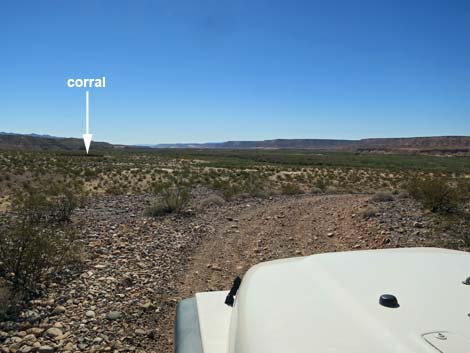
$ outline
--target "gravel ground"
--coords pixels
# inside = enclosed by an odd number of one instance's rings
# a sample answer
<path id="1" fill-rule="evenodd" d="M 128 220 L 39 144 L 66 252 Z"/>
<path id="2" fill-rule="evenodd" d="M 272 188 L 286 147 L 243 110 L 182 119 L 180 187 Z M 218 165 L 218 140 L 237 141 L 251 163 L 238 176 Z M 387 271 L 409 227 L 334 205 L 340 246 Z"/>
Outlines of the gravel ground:
<path id="1" fill-rule="evenodd" d="M 142 216 L 143 210 L 150 200 L 148 195 L 103 197 L 95 200 L 85 209 L 77 210 L 74 216 L 76 224 L 80 224 L 87 254 L 83 272 L 61 279 L 45 288 L 41 297 L 31 302 L 19 321 L 0 323 L 0 352 L 166 352 L 173 352 L 173 328 L 175 307 L 178 301 L 199 291 L 228 289 L 236 275 L 242 275 L 254 264 L 267 260 L 327 252 L 405 246 L 419 246 L 430 245 L 429 219 L 412 200 L 396 198 L 391 202 L 373 202 L 368 195 L 315 195 L 281 196 L 268 199 L 253 199 L 233 202 L 196 211 L 190 211 L 183 215 L 155 219 Z M 361 211 L 372 205 L 377 211 L 374 217 L 364 218 Z"/>

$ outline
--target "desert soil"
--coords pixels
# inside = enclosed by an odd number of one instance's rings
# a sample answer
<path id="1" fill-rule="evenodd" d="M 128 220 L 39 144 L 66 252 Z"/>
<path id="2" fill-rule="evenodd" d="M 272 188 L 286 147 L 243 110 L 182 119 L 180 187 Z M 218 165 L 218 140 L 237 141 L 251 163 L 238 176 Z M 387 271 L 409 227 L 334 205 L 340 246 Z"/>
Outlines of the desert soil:
<path id="1" fill-rule="evenodd" d="M 236 276 L 244 274 L 251 266 L 260 262 L 281 258 L 355 249 L 366 249 L 426 244 L 429 234 L 427 219 L 411 200 L 397 198 L 390 202 L 372 202 L 368 195 L 300 195 L 238 201 L 191 212 L 185 215 L 154 219 L 141 216 L 143 209 L 149 201 L 149 196 L 104 197 L 94 201 L 85 209 L 78 210 L 75 216 L 77 224 L 82 224 L 81 230 L 88 254 L 84 270 L 78 274 L 58 277 L 56 282 L 44 289 L 41 297 L 31 302 L 18 322 L 0 322 L 0 352 L 75 352 L 124 351 L 169 353 L 173 351 L 173 329 L 175 310 L 178 301 L 197 292 L 228 289 Z M 366 219 L 359 214 L 368 204 L 378 208 L 377 216 Z"/>

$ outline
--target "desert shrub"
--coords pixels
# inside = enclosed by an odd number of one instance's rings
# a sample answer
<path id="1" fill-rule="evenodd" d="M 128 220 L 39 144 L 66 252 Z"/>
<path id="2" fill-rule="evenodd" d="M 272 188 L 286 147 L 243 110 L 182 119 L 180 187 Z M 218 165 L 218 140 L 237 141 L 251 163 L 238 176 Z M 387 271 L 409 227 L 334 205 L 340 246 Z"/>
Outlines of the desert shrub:
<path id="1" fill-rule="evenodd" d="M 206 208 L 212 206 L 221 206 L 226 203 L 225 199 L 220 196 L 216 194 L 213 194 L 203 199 L 199 202 L 199 207 L 202 208 Z"/>
<path id="2" fill-rule="evenodd" d="M 0 281 L 0 320 L 6 319 L 8 317 L 14 306 L 12 295 L 10 288 L 8 288 L 6 283 L 1 283 Z"/>
<path id="3" fill-rule="evenodd" d="M 363 218 L 368 219 L 374 217 L 378 214 L 379 210 L 375 207 L 371 206 L 367 206 L 367 207 L 359 212 L 359 215 Z"/>
<path id="4" fill-rule="evenodd" d="M 397 198 L 400 199 L 406 199 L 410 197 L 410 196 L 409 192 L 405 190 L 402 190 L 398 192 Z"/>
<path id="5" fill-rule="evenodd" d="M 381 202 L 389 202 L 394 200 L 393 196 L 391 193 L 385 192 L 378 192 L 374 194 L 371 199 L 372 201 Z"/>
<path id="6" fill-rule="evenodd" d="M 0 254 L 2 261 L 0 266 L 1 272 L 7 274 L 7 278 L 17 288 L 28 290 L 35 289 L 39 283 L 49 275 L 53 275 L 60 272 L 64 269 L 79 265 L 81 258 L 80 246 L 77 240 L 76 234 L 71 227 L 53 227 L 33 224 L 26 221 L 12 227 L 9 231 L 3 232 L 0 238 L 1 249 Z"/>
<path id="7" fill-rule="evenodd" d="M 243 190 L 242 189 L 239 185 L 226 180 L 215 180 L 211 185 L 213 189 L 221 193 L 222 197 L 226 200 L 229 201 L 234 199 L 238 196 L 242 194 Z"/>
<path id="8" fill-rule="evenodd" d="M 331 184 L 329 180 L 327 178 L 323 177 L 320 177 L 316 179 L 314 183 L 314 187 L 315 187 L 322 191 L 320 192 L 325 192 L 330 184 Z"/>
<path id="9" fill-rule="evenodd" d="M 329 194 L 333 194 L 338 193 L 338 188 L 334 186 L 331 185 L 326 188 L 325 193 Z"/>
<path id="10" fill-rule="evenodd" d="M 312 187 L 310 191 L 313 194 L 319 194 L 323 192 L 320 188 L 316 187 Z"/>
<path id="11" fill-rule="evenodd" d="M 169 212 L 180 212 L 188 203 L 190 196 L 190 192 L 186 187 L 182 186 L 174 186 L 166 189 L 162 191 L 162 199 L 164 204 Z"/>
<path id="12" fill-rule="evenodd" d="M 144 215 L 150 217 L 157 217 L 165 214 L 168 213 L 165 207 L 162 202 L 158 199 L 155 199 L 151 201 L 150 205 L 146 207 L 144 211 Z"/>
<path id="13" fill-rule="evenodd" d="M 76 202 L 76 196 L 65 194 L 54 187 L 33 187 L 14 196 L 12 200 L 14 217 L 2 218 L 0 233 L 0 284 L 6 284 L 1 286 L 3 302 L 1 310 L 5 316 L 12 308 L 12 303 L 25 297 L 55 275 L 79 266 L 82 258 L 81 245 L 78 240 L 74 226 L 70 224 L 69 218 Z"/>
<path id="14" fill-rule="evenodd" d="M 82 184 L 76 184 L 72 186 L 69 184 L 54 184 L 53 185 L 50 191 L 51 197 L 51 201 L 55 204 L 52 208 L 54 211 L 54 216 L 56 221 L 63 222 L 69 221 L 72 214 L 73 210 L 84 205 L 86 198 L 86 194 L 84 188 Z"/>
<path id="15" fill-rule="evenodd" d="M 236 198 L 242 194 L 242 189 L 239 185 L 230 183 L 225 187 L 221 189 L 220 190 L 225 200 L 226 199 L 228 201 L 232 200 Z"/>
<path id="16" fill-rule="evenodd" d="M 155 194 L 158 194 L 167 189 L 171 186 L 171 183 L 167 182 L 157 181 L 150 184 L 150 191 Z"/>
<path id="17" fill-rule="evenodd" d="M 459 201 L 459 197 L 457 189 L 450 186 L 446 180 L 441 178 L 437 178 L 419 179 L 417 178 L 412 180 L 408 184 L 407 189 L 411 197 L 412 197 L 421 203 L 425 209 L 438 213 L 449 213 L 453 211 L 458 207 Z"/>
<path id="18" fill-rule="evenodd" d="M 423 207 L 433 212 L 432 218 L 433 222 L 433 231 L 440 238 L 444 239 L 445 246 L 470 249 L 470 213 L 468 208 L 469 196 L 468 192 L 470 191 L 469 185 L 466 180 L 460 180 L 452 185 L 446 180 L 442 178 L 435 178 L 433 179 L 415 179 L 410 182 L 408 188 L 410 195 L 421 203 Z"/>
<path id="19" fill-rule="evenodd" d="M 16 192 L 12 197 L 12 208 L 14 212 L 18 213 L 21 219 L 26 222 L 33 223 L 45 223 L 66 222 L 70 220 L 73 210 L 84 203 L 86 196 L 82 184 L 59 183 L 55 183 L 50 185 L 29 186 Z"/>
<path id="20" fill-rule="evenodd" d="M 304 193 L 304 192 L 298 184 L 290 183 L 283 183 L 281 187 L 281 193 L 287 195 L 293 195 L 300 194 Z"/>
<path id="21" fill-rule="evenodd" d="M 266 197 L 268 193 L 267 194 L 266 187 L 266 181 L 262 178 L 252 176 L 254 175 L 249 175 L 244 181 L 242 185 L 242 192 L 252 197 Z"/>
<path id="22" fill-rule="evenodd" d="M 470 180 L 466 179 L 460 179 L 457 185 L 457 192 L 459 195 L 460 200 L 462 203 L 466 203 L 470 202 Z"/>
<path id="23" fill-rule="evenodd" d="M 119 184 L 115 184 L 114 181 L 112 184 L 107 186 L 105 189 L 105 193 L 109 195 L 121 195 L 125 193 L 124 189 Z"/>
<path id="24" fill-rule="evenodd" d="M 440 236 L 445 235 L 447 236 L 446 246 L 458 248 L 470 248 L 470 216 L 467 212 L 463 211 L 459 211 L 452 214 L 441 214 L 437 215 L 434 219 L 434 232 Z"/>
<path id="25" fill-rule="evenodd" d="M 178 213 L 182 211 L 187 205 L 189 201 L 190 197 L 190 191 L 184 186 L 176 185 L 167 188 L 161 191 L 159 195 L 153 200 L 150 206 L 145 209 L 144 213 L 146 216 L 157 217 L 165 214 L 172 213 Z"/>

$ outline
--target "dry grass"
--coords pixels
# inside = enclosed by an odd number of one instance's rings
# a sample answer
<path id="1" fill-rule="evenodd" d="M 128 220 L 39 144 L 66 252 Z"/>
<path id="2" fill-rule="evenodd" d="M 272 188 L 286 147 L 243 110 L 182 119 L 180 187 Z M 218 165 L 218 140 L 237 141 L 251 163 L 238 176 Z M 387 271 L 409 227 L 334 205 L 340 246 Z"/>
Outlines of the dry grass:
<path id="1" fill-rule="evenodd" d="M 367 206 L 367 207 L 359 212 L 359 215 L 363 218 L 368 219 L 374 217 L 378 214 L 379 210 L 379 209 L 373 206 Z"/>
<path id="2" fill-rule="evenodd" d="M 198 203 L 197 207 L 200 209 L 204 209 L 208 207 L 215 206 L 221 206 L 225 204 L 226 203 L 225 199 L 220 196 L 216 194 L 211 195 L 204 198 Z"/>
<path id="3" fill-rule="evenodd" d="M 174 186 L 168 187 L 160 191 L 160 192 L 149 207 L 148 206 L 144 212 L 146 216 L 156 217 L 161 216 L 165 214 L 172 213 L 178 213 L 182 211 L 188 205 L 190 198 L 190 193 L 187 187 L 181 186 L 176 185 Z"/>
<path id="4" fill-rule="evenodd" d="M 394 200 L 393 194 L 389 192 L 385 192 L 381 191 L 376 193 L 372 196 L 371 200 L 377 202 L 389 202 Z"/>

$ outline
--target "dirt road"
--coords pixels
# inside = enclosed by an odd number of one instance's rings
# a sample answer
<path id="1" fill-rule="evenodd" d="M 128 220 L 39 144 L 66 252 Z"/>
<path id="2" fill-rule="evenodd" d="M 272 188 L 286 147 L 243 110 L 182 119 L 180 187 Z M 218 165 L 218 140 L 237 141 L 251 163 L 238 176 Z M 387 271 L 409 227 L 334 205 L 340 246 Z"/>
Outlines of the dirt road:
<path id="1" fill-rule="evenodd" d="M 282 258 L 308 255 L 325 252 L 384 247 L 384 237 L 379 234 L 373 222 L 369 222 L 358 216 L 358 212 L 367 204 L 368 196 L 358 195 L 334 195 L 314 196 L 310 195 L 291 198 L 282 198 L 251 205 L 249 202 L 223 214 L 219 215 L 220 219 L 215 222 L 215 232 L 201 242 L 187 262 L 185 276 L 177 287 L 178 299 L 191 296 L 196 292 L 229 289 L 234 278 L 238 275 L 242 275 L 252 266 L 260 262 Z M 168 335 L 168 343 L 172 341 L 174 312 L 171 312 L 165 327 Z M 160 347 L 165 352 L 172 352 L 172 346 Z"/>
<path id="2" fill-rule="evenodd" d="M 237 275 L 243 276 L 250 267 L 260 262 L 283 258 L 346 250 L 380 248 L 400 245 L 413 246 L 428 238 L 427 223 L 412 201 L 396 198 L 392 202 L 375 203 L 366 195 L 310 195 L 278 196 L 268 199 L 240 200 L 187 213 L 156 218 L 145 217 L 143 211 L 151 199 L 150 195 L 135 196 L 112 196 L 96 199 L 85 208 L 76 211 L 77 224 L 83 223 L 82 234 L 87 253 L 83 271 L 70 277 L 57 277 L 55 282 L 46 287 L 38 300 L 32 300 L 21 315 L 24 320 L 0 323 L 0 352 L 24 351 L 37 346 L 51 346 L 58 352 L 86 351 L 90 352 L 107 351 L 147 353 L 154 352 L 173 353 L 173 330 L 176 305 L 183 298 L 191 296 L 196 292 L 228 289 Z M 360 211 L 369 206 L 377 208 L 374 217 L 364 218 Z M 35 339 L 27 342 L 22 339 L 24 334 L 35 333 Z M 56 337 L 45 334 L 51 327 L 60 331 Z"/>
<path id="3" fill-rule="evenodd" d="M 288 257 L 311 255 L 316 253 L 375 247 L 384 239 L 374 237 L 372 228 L 355 214 L 366 203 L 367 197 L 354 195 L 335 195 L 333 196 L 309 196 L 288 200 L 278 200 L 264 205 L 243 207 L 238 214 L 226 215 L 226 223 L 221 223 L 213 236 L 205 240 L 195 251 L 188 264 L 187 274 L 180 289 L 182 298 L 199 291 L 227 289 L 236 275 L 243 275 L 246 270 L 259 262 Z"/>

